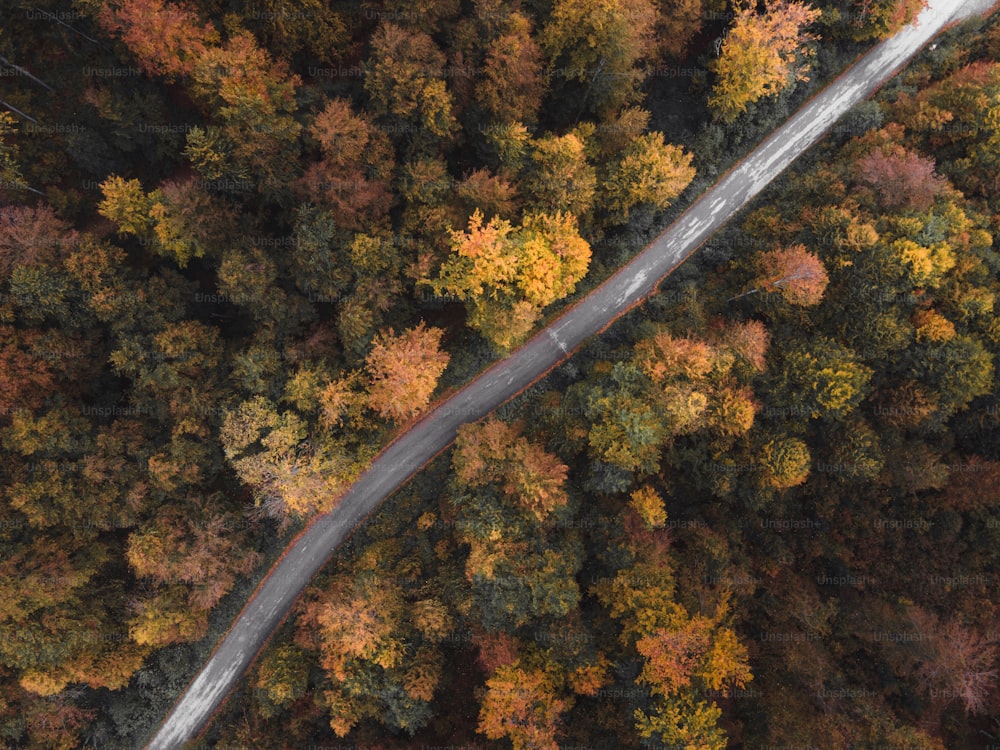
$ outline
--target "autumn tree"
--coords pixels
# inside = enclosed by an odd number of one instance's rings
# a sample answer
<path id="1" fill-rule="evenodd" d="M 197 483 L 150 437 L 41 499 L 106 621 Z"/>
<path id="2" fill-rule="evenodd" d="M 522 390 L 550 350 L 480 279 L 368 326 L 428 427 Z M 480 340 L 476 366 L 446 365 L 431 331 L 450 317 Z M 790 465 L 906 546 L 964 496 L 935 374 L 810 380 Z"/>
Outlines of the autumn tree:
<path id="1" fill-rule="evenodd" d="M 141 664 L 149 650 L 122 637 L 120 614 L 115 607 L 114 596 L 93 585 L 92 580 L 109 561 L 113 549 L 94 534 L 88 539 L 75 539 L 72 533 L 55 529 L 46 534 L 37 534 L 26 544 L 4 544 L 9 556 L 3 567 L 9 581 L 4 587 L 5 604 L 0 612 L 0 662 L 16 671 L 16 681 L 25 689 L 36 696 L 56 696 L 73 683 L 86 684 L 94 688 L 121 689 Z M 118 633 L 117 643 L 101 636 Z"/>
<path id="2" fill-rule="evenodd" d="M 857 41 L 877 40 L 886 38 L 896 33 L 906 25 L 912 23 L 927 5 L 927 0 L 853 0 L 846 14 L 846 24 L 848 36 Z"/>
<path id="3" fill-rule="evenodd" d="M 762 98 L 774 95 L 795 82 L 808 80 L 806 73 L 809 64 L 803 60 L 810 55 L 809 43 L 815 38 L 803 30 L 821 16 L 819 12 L 808 5 L 790 0 L 773 0 L 767 3 L 765 12 L 759 15 L 754 6 L 745 7 L 737 13 L 721 48 L 720 56 L 712 67 L 717 76 L 709 102 L 717 117 L 725 122 L 732 122 L 752 104 Z"/>
<path id="4" fill-rule="evenodd" d="M 245 31 L 231 36 L 223 45 L 210 47 L 197 60 L 191 75 L 191 91 L 220 123 L 215 135 L 220 143 L 207 149 L 202 158 L 193 162 L 199 170 L 209 166 L 205 179 L 247 182 L 253 180 L 265 194 L 277 194 L 295 177 L 299 151 L 298 142 L 302 126 L 293 115 L 297 109 L 296 90 L 302 80 L 281 61 L 276 61 Z M 188 145 L 199 146 L 193 130 L 188 133 Z"/>
<path id="5" fill-rule="evenodd" d="M 576 115 L 588 110 L 603 116 L 635 101 L 644 75 L 637 62 L 651 50 L 656 13 L 654 6 L 646 0 L 614 0 L 610 2 L 594 2 L 590 0 L 558 0 L 554 5 L 548 21 L 541 33 L 541 44 L 550 65 L 557 72 L 554 82 L 561 90 L 573 92 Z"/>
<path id="6" fill-rule="evenodd" d="M 18 329 L 3 324 L 0 328 L 0 366 L 3 374 L 0 378 L 0 413 L 5 419 L 17 409 L 30 409 L 40 407 L 55 383 L 55 375 L 52 366 L 33 353 L 33 344 L 39 339 L 40 333 L 36 331 Z"/>
<path id="7" fill-rule="evenodd" d="M 900 122 L 904 125 L 921 153 L 934 155 L 939 170 L 967 195 L 975 195 L 991 200 L 994 194 L 995 176 L 1000 160 L 998 153 L 1000 134 L 994 119 L 1000 100 L 1000 64 L 990 60 L 978 60 L 963 67 L 911 96 L 903 97 L 894 109 Z"/>
<path id="8" fill-rule="evenodd" d="M 717 691 L 728 686 L 743 687 L 753 679 L 748 663 L 748 652 L 729 625 L 729 593 L 725 590 L 718 593 L 716 606 L 703 613 L 692 613 L 678 601 L 677 583 L 663 531 L 647 530 L 623 539 L 633 560 L 592 587 L 593 592 L 620 626 L 619 640 L 641 658 L 642 667 L 635 683 L 649 687 L 653 700 L 645 707 L 634 711 L 635 727 L 641 738 L 654 738 L 672 745 L 704 747 L 721 750 L 726 745 L 724 732 L 716 725 L 722 711 L 703 698 L 705 690 Z"/>
<path id="9" fill-rule="evenodd" d="M 294 232 L 294 245 L 291 250 L 291 270 L 297 286 L 310 302 L 329 305 L 336 303 L 335 317 L 329 328 L 338 332 L 340 344 L 358 358 L 363 357 L 377 329 L 383 326 L 385 317 L 395 303 L 403 288 L 400 276 L 404 269 L 404 255 L 398 239 L 386 231 L 352 232 L 339 227 L 334 214 L 327 208 L 303 204 L 296 213 Z M 261 286 L 262 293 L 266 293 L 268 286 Z"/>
<path id="10" fill-rule="evenodd" d="M 368 392 L 369 406 L 381 416 L 399 421 L 415 416 L 427 406 L 434 389 L 450 358 L 448 354 L 440 350 L 440 341 L 443 331 L 437 328 L 427 328 L 422 324 L 395 337 L 392 329 L 376 338 L 366 360 L 366 368 L 370 376 Z"/>
<path id="11" fill-rule="evenodd" d="M 502 487 L 504 494 L 518 502 L 524 510 L 542 521 L 556 508 L 568 502 L 563 486 L 569 469 L 555 457 L 519 434 L 519 426 L 512 427 L 499 420 L 493 419 L 480 424 L 463 425 L 458 432 L 453 463 L 457 479 L 466 487 L 475 488 L 494 482 Z"/>
<path id="12" fill-rule="evenodd" d="M 400 229 L 408 236 L 414 238 L 415 261 L 409 275 L 414 278 L 422 278 L 421 274 L 427 275 L 437 259 L 448 252 L 450 234 L 454 226 L 463 226 L 469 216 L 455 217 L 458 206 L 454 199 L 455 179 L 450 172 L 447 162 L 443 158 L 419 157 L 408 162 L 400 168 L 398 189 L 403 205 Z"/>
<path id="13" fill-rule="evenodd" d="M 150 335 L 138 335 L 121 339 L 118 348 L 111 352 L 109 359 L 118 374 L 132 378 L 135 397 L 143 402 L 156 401 L 161 409 L 179 422 L 202 412 L 213 402 L 221 377 L 220 368 L 223 352 L 221 338 L 217 329 L 194 319 L 164 321 L 161 329 Z"/>
<path id="14" fill-rule="evenodd" d="M 665 414 L 651 409 L 646 380 L 642 373 L 634 364 L 616 362 L 604 383 L 590 387 L 586 396 L 584 416 L 590 424 L 588 430 L 588 443 L 591 454 L 599 461 L 629 472 L 638 470 L 644 473 L 653 473 L 659 467 L 659 456 L 670 434 Z"/>
<path id="15" fill-rule="evenodd" d="M 393 165 L 392 149 L 385 135 L 376 129 L 366 116 L 355 114 L 349 102 L 342 99 L 331 99 L 313 121 L 308 133 L 318 142 L 323 158 L 309 166 L 298 184 L 298 191 L 311 201 L 328 206 L 337 225 L 344 229 L 355 230 L 375 224 L 383 218 L 389 206 L 391 198 L 387 182 Z"/>
<path id="16" fill-rule="evenodd" d="M 721 342 L 736 358 L 735 366 L 743 369 L 752 373 L 758 373 L 764 371 L 766 364 L 766 355 L 772 338 L 765 325 L 761 321 L 752 320 L 742 323 L 737 323 L 726 326 L 722 333 Z"/>
<path id="17" fill-rule="evenodd" d="M 218 265 L 216 289 L 220 298 L 243 309 L 251 317 L 267 326 L 267 332 L 282 336 L 297 330 L 304 322 L 312 317 L 313 312 L 302 298 L 288 293 L 280 287 L 278 280 L 282 270 L 274 254 L 259 245 L 246 243 L 241 247 L 232 247 L 223 251 Z M 262 340 L 267 336 L 263 332 L 257 336 Z"/>
<path id="18" fill-rule="evenodd" d="M 475 93 L 476 101 L 492 122 L 501 123 L 519 121 L 531 125 L 537 121 L 538 113 L 546 87 L 542 69 L 542 51 L 532 35 L 529 19 L 519 12 L 513 12 L 507 17 L 504 27 L 504 32 L 489 44 L 483 66 L 483 76 L 476 84 Z"/>
<path id="19" fill-rule="evenodd" d="M 573 610 L 579 601 L 579 589 L 573 575 L 583 560 L 578 534 L 554 527 L 555 521 L 566 513 L 569 499 L 564 487 L 568 469 L 559 459 L 520 434 L 522 425 L 510 426 L 497 420 L 460 427 L 452 462 L 456 475 L 448 498 L 456 518 L 456 541 L 469 547 L 463 570 L 469 586 L 457 598 L 456 607 L 471 612 L 486 631 L 493 633 L 517 627 L 546 616 L 563 617 Z"/>
<path id="20" fill-rule="evenodd" d="M 233 212 L 229 207 L 214 198 L 200 186 L 196 179 L 181 181 L 166 181 L 151 193 L 150 217 L 154 223 L 153 231 L 154 249 L 169 258 L 175 259 L 182 269 L 193 258 L 203 257 L 216 249 L 235 228 Z"/>
<path id="21" fill-rule="evenodd" d="M 24 711 L 21 715 L 24 727 L 32 747 L 44 747 L 59 750 L 68 750 L 79 745 L 96 715 L 96 710 L 83 708 L 74 704 L 75 695 L 71 688 L 45 699 L 34 697 L 26 703 Z"/>
<path id="22" fill-rule="evenodd" d="M 566 212 L 581 217 L 589 213 L 593 205 L 597 188 L 596 171 L 588 162 L 583 141 L 574 132 L 561 136 L 548 135 L 533 142 L 528 165 L 522 183 L 532 206 L 537 210 L 549 212 L 557 211 Z"/>
<path id="23" fill-rule="evenodd" d="M 836 419 L 842 418 L 857 406 L 866 395 L 874 370 L 859 362 L 854 352 L 827 338 L 816 338 L 807 344 L 798 344 L 784 355 L 778 393 L 785 403 L 793 405 L 812 418 L 826 417 Z"/>
<path id="24" fill-rule="evenodd" d="M 987 710 L 987 700 L 997 681 L 996 661 L 998 653 L 996 643 L 953 617 L 942 623 L 936 616 L 914 607 L 910 614 L 924 645 L 930 648 L 927 658 L 921 662 L 918 673 L 923 689 L 929 691 L 933 699 L 935 693 L 942 696 L 945 703 L 958 700 L 967 714 L 981 714 Z"/>
<path id="25" fill-rule="evenodd" d="M 431 283 L 437 294 L 453 295 L 470 306 L 469 323 L 501 350 L 509 350 L 526 338 L 542 308 L 571 293 L 589 268 L 590 245 L 578 235 L 576 219 L 571 215 L 558 212 L 553 214 L 539 213 L 526 216 L 518 228 L 496 217 L 484 226 L 482 213 L 476 211 L 469 219 L 467 231 L 452 232 L 451 242 L 454 253 L 441 268 L 439 278 Z"/>
<path id="26" fill-rule="evenodd" d="M 456 219 L 451 223 L 460 227 L 478 208 L 484 215 L 497 216 L 502 219 L 513 220 L 517 215 L 520 202 L 516 185 L 510 178 L 497 174 L 492 174 L 488 169 L 483 168 L 472 171 L 456 185 L 456 197 L 460 200 L 456 208 Z"/>
<path id="27" fill-rule="evenodd" d="M 19 161 L 19 148 L 11 137 L 17 132 L 13 126 L 17 122 L 10 112 L 2 112 L 0 116 L 0 194 L 9 197 L 15 195 L 26 185 Z"/>
<path id="28" fill-rule="evenodd" d="M 291 411 L 279 412 L 273 403 L 259 396 L 242 403 L 225 415 L 220 435 L 226 457 L 242 481 L 254 490 L 258 503 L 273 517 L 306 516 L 329 510 L 357 474 L 359 468 L 345 452 L 345 446 L 329 443 L 320 451 L 307 443 L 308 427 L 304 420 Z"/>
<path id="29" fill-rule="evenodd" d="M 630 498 L 630 505 L 649 528 L 658 528 L 663 526 L 667 519 L 667 515 L 662 498 L 651 486 L 647 485 L 631 493 Z"/>
<path id="30" fill-rule="evenodd" d="M 257 670 L 256 685 L 258 695 L 262 695 L 264 704 L 262 714 L 267 718 L 276 714 L 279 710 L 287 707 L 304 694 L 307 688 L 309 662 L 305 651 L 294 644 L 285 644 L 267 652 Z"/>
<path id="31" fill-rule="evenodd" d="M 691 164 L 693 156 L 677 146 L 666 144 L 662 133 L 654 132 L 642 136 L 632 141 L 622 154 L 618 162 L 611 167 L 601 187 L 605 193 L 603 200 L 606 209 L 615 223 L 623 223 L 628 220 L 630 211 L 638 206 L 647 205 L 658 211 L 664 210 L 687 186 L 695 176 L 696 170 Z"/>
<path id="32" fill-rule="evenodd" d="M 606 121 L 595 127 L 587 139 L 587 151 L 589 158 L 600 163 L 611 164 L 632 146 L 635 141 L 642 139 L 644 135 L 648 135 L 651 112 L 639 106 L 630 106 L 622 109 Z M 584 124 L 575 131 L 582 134 L 589 132 Z"/>
<path id="33" fill-rule="evenodd" d="M 738 296 L 737 298 L 760 292 L 777 292 L 790 304 L 801 306 L 817 305 L 822 299 L 829 280 L 826 270 L 821 260 L 802 245 L 795 245 L 790 247 L 777 249 L 758 254 L 755 263 L 758 277 L 752 282 L 754 287 Z"/>
<path id="34" fill-rule="evenodd" d="M 127 180 L 113 175 L 101 184 L 103 199 L 97 208 L 99 212 L 116 223 L 121 234 L 136 236 L 142 242 L 151 246 L 154 251 L 174 260 L 183 268 L 191 259 L 201 257 L 222 242 L 225 232 L 232 229 L 231 212 L 217 202 L 192 179 L 184 181 L 167 181 L 147 195 L 137 179 Z"/>
<path id="35" fill-rule="evenodd" d="M 452 113 L 453 103 L 446 84 L 446 58 L 428 34 L 405 29 L 393 23 L 382 23 L 371 39 L 372 54 L 365 67 L 364 85 L 371 98 L 374 111 L 391 122 L 397 123 L 407 142 L 432 143 L 449 139 L 458 126 Z"/>
<path id="36" fill-rule="evenodd" d="M 329 63 L 346 52 L 350 36 L 343 14 L 324 6 L 321 0 L 253 0 L 246 4 L 241 14 L 243 23 L 260 38 L 267 49 L 279 51 L 285 57 L 290 57 L 306 51 L 311 58 Z"/>
<path id="37" fill-rule="evenodd" d="M 163 510 L 149 525 L 130 535 L 126 556 L 136 576 L 168 584 L 181 583 L 190 586 L 189 607 L 200 610 L 210 610 L 235 584 L 237 577 L 249 575 L 261 557 L 255 552 L 237 552 L 247 544 L 246 535 L 232 529 L 244 525 L 233 522 L 238 520 L 215 511 L 202 499 L 186 504 L 184 518 L 169 510 Z"/>
<path id="38" fill-rule="evenodd" d="M 769 338 L 761 325 L 736 325 L 728 333 L 724 327 L 712 342 L 691 336 L 678 336 L 661 326 L 634 345 L 632 355 L 628 360 L 602 366 L 601 373 L 607 375 L 589 384 L 583 401 L 591 455 L 599 461 L 628 472 L 655 473 L 659 467 L 661 453 L 675 438 L 704 431 L 728 442 L 749 431 L 754 422 L 757 406 L 750 388 L 740 384 L 740 379 L 760 370 Z"/>
<path id="39" fill-rule="evenodd" d="M 395 730 L 404 730 L 412 735 L 430 719 L 430 703 L 443 671 L 443 656 L 431 638 L 423 636 L 432 620 L 438 619 L 442 636 L 449 629 L 449 616 L 445 610 L 442 618 L 435 618 L 429 611 L 439 609 L 438 603 L 423 599 L 408 602 L 408 594 L 396 581 L 367 570 L 359 570 L 356 575 L 338 575 L 321 591 L 310 591 L 302 605 L 296 636 L 297 647 L 319 651 L 319 662 L 329 681 L 320 698 L 334 733 L 342 737 L 365 718 L 377 718 Z"/>
<path id="40" fill-rule="evenodd" d="M 798 438 L 774 439 L 765 444 L 761 453 L 762 482 L 773 489 L 782 490 L 803 484 L 808 477 L 811 467 L 811 455 L 805 442 Z"/>
<path id="41" fill-rule="evenodd" d="M 936 197 L 945 187 L 945 180 L 935 173 L 935 161 L 931 158 L 924 158 L 914 152 L 900 149 L 901 153 L 888 153 L 880 149 L 874 149 L 858 161 L 855 167 L 860 180 L 870 185 L 878 192 L 882 205 L 889 210 L 908 208 L 920 211 L 928 210 Z"/>
<path id="42" fill-rule="evenodd" d="M 34 207 L 13 205 L 7 205 L 0 208 L 0 279 L 7 278 L 15 266 L 32 266 L 40 264 L 54 264 L 74 250 L 80 235 L 49 206 L 40 204 Z"/>
<path id="43" fill-rule="evenodd" d="M 502 168 L 511 172 L 515 172 L 525 167 L 530 150 L 531 136 L 527 126 L 522 121 L 515 121 L 508 123 L 501 124 L 495 123 L 490 125 L 484 134 L 484 139 Z"/>
<path id="44" fill-rule="evenodd" d="M 152 229 L 153 223 L 150 216 L 152 201 L 143 190 L 138 179 L 126 180 L 118 176 L 111 176 L 101 184 L 103 198 L 98 207 L 99 214 L 117 223 L 120 234 L 145 236 Z"/>
<path id="45" fill-rule="evenodd" d="M 200 57 L 212 46 L 218 43 L 219 35 L 211 23 L 200 23 L 194 10 L 184 4 L 169 3 L 162 0 L 122 0 L 118 2 L 105 4 L 98 18 L 102 26 L 110 32 L 119 35 L 144 70 L 150 74 L 163 75 L 170 79 L 192 73 Z"/>
<path id="46" fill-rule="evenodd" d="M 693 38 L 701 31 L 707 11 L 714 6 L 707 0 L 661 0 L 657 3 L 658 17 L 655 29 L 661 55 L 673 60 L 682 60 Z"/>
<path id="47" fill-rule="evenodd" d="M 569 707 L 568 701 L 557 697 L 550 677 L 544 671 L 524 667 L 518 662 L 501 666 L 486 682 L 486 692 L 482 700 L 477 730 L 491 740 L 508 738 L 515 750 L 526 750 L 533 748 L 548 750 L 557 750 L 560 715 Z"/>
<path id="48" fill-rule="evenodd" d="M 911 378 L 932 388 L 937 397 L 938 419 L 964 408 L 975 398 L 990 392 L 994 382 L 995 372 L 992 358 L 978 338 L 962 334 L 943 342 L 918 345 L 905 357 L 906 373 Z"/>

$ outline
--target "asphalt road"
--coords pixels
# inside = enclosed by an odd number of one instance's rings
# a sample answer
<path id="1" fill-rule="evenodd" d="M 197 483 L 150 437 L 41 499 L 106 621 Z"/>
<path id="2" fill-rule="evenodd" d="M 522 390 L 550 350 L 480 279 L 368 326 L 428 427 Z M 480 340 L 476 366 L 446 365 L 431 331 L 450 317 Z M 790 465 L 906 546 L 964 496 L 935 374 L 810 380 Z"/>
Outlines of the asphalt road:
<path id="1" fill-rule="evenodd" d="M 288 612 L 297 596 L 355 527 L 387 497 L 454 440 L 458 426 L 482 418 L 563 361 L 585 341 L 653 293 L 661 281 L 834 124 L 837 119 L 883 84 L 949 21 L 988 11 L 993 0 L 933 0 L 917 22 L 877 46 L 803 107 L 694 204 L 638 256 L 504 360 L 498 362 L 431 411 L 385 449 L 345 495 L 336 509 L 318 519 L 291 545 L 262 582 L 205 665 L 176 703 L 149 743 L 146 750 L 176 749 L 199 734 Z"/>

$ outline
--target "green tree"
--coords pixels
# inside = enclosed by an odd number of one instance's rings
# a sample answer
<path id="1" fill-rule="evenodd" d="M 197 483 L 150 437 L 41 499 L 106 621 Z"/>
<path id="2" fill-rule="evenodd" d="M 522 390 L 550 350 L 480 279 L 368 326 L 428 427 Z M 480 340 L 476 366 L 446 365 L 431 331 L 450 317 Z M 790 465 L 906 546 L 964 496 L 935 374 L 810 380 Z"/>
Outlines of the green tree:
<path id="1" fill-rule="evenodd" d="M 784 355 L 781 361 L 781 371 L 775 395 L 778 400 L 813 418 L 841 419 L 855 409 L 867 393 L 873 370 L 859 362 L 853 352 L 831 339 L 817 337 L 807 344 L 797 344 Z"/>
<path id="2" fill-rule="evenodd" d="M 327 63 L 332 62 L 346 52 L 350 36 L 343 14 L 329 9 L 319 0 L 252 0 L 243 6 L 242 19 L 246 27 L 262 38 L 263 46 L 270 50 L 280 51 L 282 57 L 291 57 L 297 54 L 307 53 L 309 57 Z"/>
<path id="3" fill-rule="evenodd" d="M 644 75 L 638 64 L 653 48 L 653 31 L 657 15 L 654 6 L 645 0 L 557 0 L 541 33 L 541 44 L 553 72 L 554 84 L 580 103 L 575 114 L 589 111 L 605 116 L 636 100 Z"/>
<path id="4" fill-rule="evenodd" d="M 972 336 L 957 335 L 943 342 L 925 344 L 915 347 L 906 359 L 908 373 L 913 379 L 928 385 L 939 398 L 939 406 L 945 414 L 965 408 L 975 398 L 990 392 L 994 378 L 994 369 L 992 357 L 984 348 L 981 342 Z"/>
<path id="5" fill-rule="evenodd" d="M 532 206 L 547 212 L 558 211 L 568 212 L 580 218 L 589 214 L 594 202 L 597 188 L 596 171 L 587 160 L 583 141 L 576 134 L 570 133 L 563 136 L 549 136 L 536 140 L 532 145 L 529 164 L 522 182 Z"/>

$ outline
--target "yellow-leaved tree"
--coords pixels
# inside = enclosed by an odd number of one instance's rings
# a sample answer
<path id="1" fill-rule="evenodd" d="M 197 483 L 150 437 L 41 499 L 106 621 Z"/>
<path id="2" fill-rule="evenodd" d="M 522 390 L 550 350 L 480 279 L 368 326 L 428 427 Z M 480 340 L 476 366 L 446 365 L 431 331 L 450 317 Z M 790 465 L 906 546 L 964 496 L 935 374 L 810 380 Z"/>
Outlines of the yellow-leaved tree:
<path id="1" fill-rule="evenodd" d="M 692 163 L 692 154 L 685 152 L 681 147 L 665 143 L 663 133 L 651 132 L 634 139 L 626 149 L 617 163 L 612 165 L 603 183 L 605 206 L 614 222 L 623 223 L 628 220 L 630 211 L 639 205 L 648 205 L 657 210 L 664 210 L 686 188 L 697 172 Z"/>
<path id="2" fill-rule="evenodd" d="M 454 253 L 442 266 L 438 279 L 430 282 L 436 294 L 453 296 L 468 304 L 469 324 L 500 350 L 509 350 L 526 339 L 544 307 L 570 294 L 588 269 L 591 255 L 589 243 L 579 236 L 576 218 L 571 214 L 559 212 L 529 214 L 516 229 L 508 221 L 494 217 L 485 225 L 483 214 L 477 209 L 470 218 L 467 231 L 452 232 L 451 244 Z"/>
<path id="3" fill-rule="evenodd" d="M 751 104 L 764 97 L 775 95 L 794 82 L 807 80 L 808 63 L 803 59 L 812 54 L 807 45 L 816 38 L 805 32 L 805 28 L 820 17 L 820 12 L 803 3 L 786 0 L 768 0 L 764 14 L 757 14 L 756 3 L 746 4 L 738 11 L 722 46 L 720 54 L 713 67 L 717 77 L 709 102 L 717 118 L 725 122 L 732 122 Z"/>

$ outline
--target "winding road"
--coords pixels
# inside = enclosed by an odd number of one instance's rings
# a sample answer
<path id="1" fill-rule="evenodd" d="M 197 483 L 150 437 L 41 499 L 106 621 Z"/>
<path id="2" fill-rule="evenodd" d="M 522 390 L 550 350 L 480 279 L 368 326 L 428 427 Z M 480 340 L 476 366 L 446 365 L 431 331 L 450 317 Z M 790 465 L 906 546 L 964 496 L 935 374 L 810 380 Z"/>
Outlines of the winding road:
<path id="1" fill-rule="evenodd" d="M 948 23 L 988 12 L 994 0 L 932 0 L 916 23 L 876 46 L 813 98 L 724 177 L 635 258 L 509 356 L 493 365 L 463 388 L 440 403 L 384 449 L 330 513 L 320 516 L 297 537 L 263 580 L 194 680 L 189 684 L 147 745 L 147 750 L 175 750 L 202 732 L 289 610 L 297 596 L 332 555 L 339 545 L 377 506 L 453 441 L 459 425 L 482 418 L 544 375 L 586 341 L 656 291 L 660 282 L 804 151 L 820 139 L 843 114 L 870 95 L 908 62 L 911 57 Z"/>

